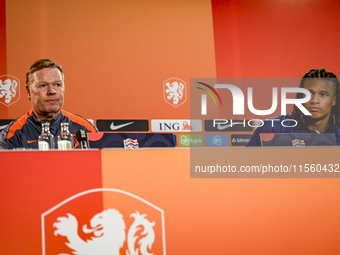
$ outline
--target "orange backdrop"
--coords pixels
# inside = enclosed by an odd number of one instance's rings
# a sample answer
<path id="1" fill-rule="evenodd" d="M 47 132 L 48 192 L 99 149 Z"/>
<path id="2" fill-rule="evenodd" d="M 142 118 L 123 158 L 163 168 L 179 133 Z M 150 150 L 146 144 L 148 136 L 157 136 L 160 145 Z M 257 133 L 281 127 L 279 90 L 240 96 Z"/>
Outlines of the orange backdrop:
<path id="1" fill-rule="evenodd" d="M 206 0 L 196 1 L 94 1 L 52 1 L 44 0 L 35 2 L 19 1 L 6 1 L 7 72 L 21 79 L 21 100 L 10 108 L 1 105 L 1 118 L 6 118 L 6 110 L 9 119 L 23 115 L 30 107 L 30 103 L 24 95 L 24 77 L 30 65 L 37 59 L 48 58 L 55 60 L 64 67 L 66 89 L 64 109 L 92 119 L 128 118 L 132 119 L 171 118 L 184 118 L 189 116 L 189 102 L 177 109 L 166 103 L 163 98 L 163 81 L 172 77 L 177 77 L 189 84 L 190 77 L 215 77 L 215 69 L 213 29 L 211 10 L 211 2 Z"/>
<path id="2" fill-rule="evenodd" d="M 149 0 L 141 1 L 65 1 L 40 0 L 35 2 L 20 0 L 2 0 L 0 5 L 1 61 L 1 72 L 19 78 L 21 82 L 21 99 L 9 107 L 0 104 L 0 118 L 15 118 L 24 114 L 30 107 L 30 103 L 25 95 L 25 73 L 34 61 L 41 58 L 50 58 L 62 64 L 66 73 L 66 88 L 65 109 L 92 119 L 180 119 L 189 117 L 189 103 L 187 102 L 176 109 L 163 100 L 163 81 L 172 77 L 180 78 L 189 85 L 190 78 L 197 77 L 266 77 L 300 77 L 310 69 L 324 67 L 336 73 L 340 73 L 340 65 L 337 60 L 340 55 L 339 17 L 340 5 L 337 0 L 297 1 L 274 1 L 264 0 L 220 1 L 216 0 L 160 1 Z"/>

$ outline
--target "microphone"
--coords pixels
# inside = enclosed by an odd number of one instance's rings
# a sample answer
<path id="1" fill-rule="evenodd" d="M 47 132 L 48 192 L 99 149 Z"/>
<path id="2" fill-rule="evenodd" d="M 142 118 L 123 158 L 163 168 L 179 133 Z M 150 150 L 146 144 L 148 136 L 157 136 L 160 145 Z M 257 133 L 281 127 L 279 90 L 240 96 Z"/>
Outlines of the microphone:
<path id="1" fill-rule="evenodd" d="M 76 134 L 76 138 L 80 144 L 82 150 L 87 149 L 89 149 L 89 145 L 88 138 L 86 131 L 82 129 L 78 130 Z"/>
<path id="2" fill-rule="evenodd" d="M 321 133 L 317 130 L 313 130 L 312 133 L 320 134 Z"/>

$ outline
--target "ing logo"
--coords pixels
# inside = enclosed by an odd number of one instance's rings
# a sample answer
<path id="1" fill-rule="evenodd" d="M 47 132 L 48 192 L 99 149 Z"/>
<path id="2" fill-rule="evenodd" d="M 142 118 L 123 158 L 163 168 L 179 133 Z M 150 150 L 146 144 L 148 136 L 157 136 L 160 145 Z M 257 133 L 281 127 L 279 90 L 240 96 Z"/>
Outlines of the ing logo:
<path id="1" fill-rule="evenodd" d="M 207 113 L 207 96 L 206 94 L 202 94 L 201 96 L 202 104 L 201 109 L 201 113 L 202 115 L 206 115 Z M 201 82 L 197 82 L 197 83 L 207 87 L 208 88 L 216 95 L 219 101 L 221 106 L 222 106 L 222 102 L 220 97 L 216 90 L 214 88 L 207 84 Z M 199 87 L 195 87 L 198 89 L 202 90 L 208 94 L 213 100 L 216 106 L 217 106 L 217 104 L 216 100 L 210 91 L 206 89 Z"/>

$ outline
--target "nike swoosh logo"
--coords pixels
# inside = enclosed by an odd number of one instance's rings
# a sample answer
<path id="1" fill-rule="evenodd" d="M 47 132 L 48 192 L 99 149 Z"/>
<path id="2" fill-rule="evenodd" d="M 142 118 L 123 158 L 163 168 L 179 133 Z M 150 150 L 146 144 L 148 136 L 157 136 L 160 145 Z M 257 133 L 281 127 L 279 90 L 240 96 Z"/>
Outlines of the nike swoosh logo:
<path id="1" fill-rule="evenodd" d="M 223 130 L 233 126 L 234 125 L 239 124 L 243 124 L 243 122 L 237 122 L 228 124 L 224 125 L 221 125 L 219 122 L 217 125 L 217 129 L 219 130 Z"/>
<path id="2" fill-rule="evenodd" d="M 111 124 L 110 127 L 111 130 L 116 130 L 126 126 L 130 125 L 134 123 L 134 121 L 131 122 L 115 126 L 113 121 Z"/>
<path id="3" fill-rule="evenodd" d="M 0 125 L 0 130 L 4 129 L 5 127 L 9 125 L 9 124 L 1 126 Z"/>
<path id="4" fill-rule="evenodd" d="M 37 140 L 33 140 L 31 141 L 27 140 L 27 143 L 31 143 L 39 141 Z"/>
<path id="5" fill-rule="evenodd" d="M 218 124 L 217 127 L 218 130 L 223 130 L 232 126 L 232 124 L 228 124 L 224 125 Z"/>

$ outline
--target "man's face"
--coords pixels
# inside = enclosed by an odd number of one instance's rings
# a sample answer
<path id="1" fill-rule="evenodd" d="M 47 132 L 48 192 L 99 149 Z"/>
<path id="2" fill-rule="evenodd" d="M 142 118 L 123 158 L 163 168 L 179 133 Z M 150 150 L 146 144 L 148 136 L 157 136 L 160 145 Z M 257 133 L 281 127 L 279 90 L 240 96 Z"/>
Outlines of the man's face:
<path id="1" fill-rule="evenodd" d="M 44 68 L 37 71 L 32 75 L 33 80 L 29 90 L 27 87 L 27 97 L 31 100 L 33 112 L 37 115 L 38 118 L 46 117 L 53 118 L 58 116 L 61 109 L 63 105 L 64 99 L 64 95 L 65 89 L 63 79 L 60 71 L 56 68 Z"/>
<path id="2" fill-rule="evenodd" d="M 305 108 L 313 115 L 309 115 L 308 117 L 316 120 L 326 118 L 331 112 L 332 106 L 336 105 L 336 92 L 332 82 L 326 80 L 318 79 L 307 79 L 304 83 L 304 88 L 311 92 L 311 100 L 304 104 Z"/>

